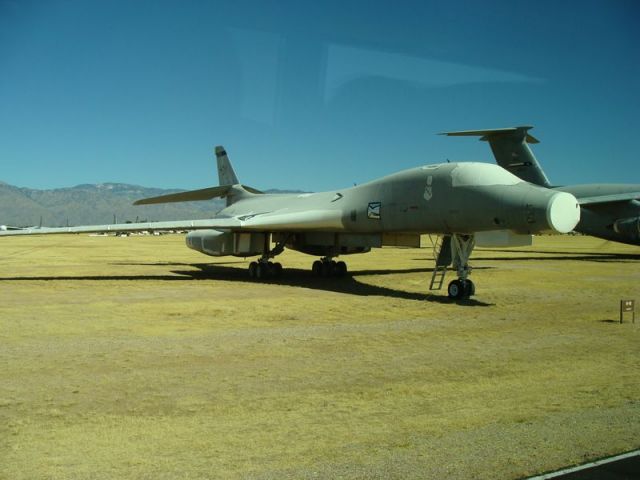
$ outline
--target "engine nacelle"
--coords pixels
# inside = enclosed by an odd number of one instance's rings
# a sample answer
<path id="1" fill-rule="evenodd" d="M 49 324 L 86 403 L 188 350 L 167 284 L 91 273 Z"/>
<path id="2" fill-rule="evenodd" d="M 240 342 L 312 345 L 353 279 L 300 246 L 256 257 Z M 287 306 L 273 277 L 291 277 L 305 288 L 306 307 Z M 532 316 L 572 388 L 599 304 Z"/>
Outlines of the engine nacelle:
<path id="1" fill-rule="evenodd" d="M 265 235 L 261 233 L 245 233 L 225 232 L 217 230 L 200 230 L 190 232 L 186 237 L 186 244 L 190 248 L 210 256 L 231 256 L 246 257 L 260 255 L 263 251 L 265 239 Z"/>
<path id="2" fill-rule="evenodd" d="M 307 254 L 317 256 L 331 256 L 364 253 L 369 252 L 372 247 L 382 247 L 382 235 L 378 234 L 349 234 L 326 232 L 307 232 L 292 235 L 284 234 L 274 234 L 274 241 L 286 241 L 286 247 Z"/>
<path id="3" fill-rule="evenodd" d="M 621 219 L 614 221 L 613 228 L 616 233 L 634 236 L 640 236 L 640 217 L 630 217 L 632 218 Z"/>

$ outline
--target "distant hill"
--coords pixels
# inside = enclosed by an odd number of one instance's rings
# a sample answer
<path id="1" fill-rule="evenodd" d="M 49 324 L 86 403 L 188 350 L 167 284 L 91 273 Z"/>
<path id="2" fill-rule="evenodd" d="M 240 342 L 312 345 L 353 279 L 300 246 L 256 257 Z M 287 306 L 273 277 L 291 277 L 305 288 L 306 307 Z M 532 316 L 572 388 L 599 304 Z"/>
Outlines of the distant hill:
<path id="1" fill-rule="evenodd" d="M 0 181 L 0 224 L 14 226 L 30 226 L 39 225 L 42 217 L 42 226 L 54 226 L 104 224 L 114 223 L 114 214 L 118 223 L 141 221 L 161 221 L 210 218 L 225 206 L 224 199 L 215 199 L 208 201 L 160 204 L 156 205 L 132 206 L 133 202 L 140 199 L 184 191 L 177 189 L 159 189 L 119 183 L 85 184 L 73 187 L 48 190 L 40 190 L 13 186 Z M 270 189 L 265 193 L 303 193 L 305 192 Z"/>
<path id="2" fill-rule="evenodd" d="M 216 199 L 209 201 L 162 204 L 158 205 L 132 206 L 133 202 L 139 199 L 179 192 L 183 190 L 150 188 L 133 185 L 114 183 L 107 183 L 94 185 L 86 184 L 73 187 L 48 190 L 40 190 L 16 187 L 0 181 L 0 224 L 15 226 L 28 226 L 39 225 L 41 217 L 43 226 L 57 226 L 113 223 L 115 214 L 118 223 L 132 222 L 138 220 L 154 221 L 210 218 L 224 206 L 224 200 Z"/>

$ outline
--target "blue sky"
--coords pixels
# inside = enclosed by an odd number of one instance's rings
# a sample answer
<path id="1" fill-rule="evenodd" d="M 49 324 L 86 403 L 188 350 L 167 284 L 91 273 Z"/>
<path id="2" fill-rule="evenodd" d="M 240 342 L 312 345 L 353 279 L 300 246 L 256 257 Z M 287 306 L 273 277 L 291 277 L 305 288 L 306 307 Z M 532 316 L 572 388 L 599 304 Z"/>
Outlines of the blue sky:
<path id="1" fill-rule="evenodd" d="M 637 137 L 640 125 L 640 3 L 634 1 L 400 1 L 117 1 L 0 1 L 0 180 L 19 186 L 53 188 L 86 183 L 119 182 L 166 188 L 199 188 L 217 183 L 212 150 L 217 143 L 225 146 L 243 183 L 259 188 L 295 188 L 317 191 L 347 186 L 417 165 L 447 161 L 493 161 L 488 145 L 471 138 L 451 138 L 434 135 L 440 131 L 535 125 L 532 133 L 542 141 L 533 149 L 554 184 L 601 182 L 640 183 Z"/>

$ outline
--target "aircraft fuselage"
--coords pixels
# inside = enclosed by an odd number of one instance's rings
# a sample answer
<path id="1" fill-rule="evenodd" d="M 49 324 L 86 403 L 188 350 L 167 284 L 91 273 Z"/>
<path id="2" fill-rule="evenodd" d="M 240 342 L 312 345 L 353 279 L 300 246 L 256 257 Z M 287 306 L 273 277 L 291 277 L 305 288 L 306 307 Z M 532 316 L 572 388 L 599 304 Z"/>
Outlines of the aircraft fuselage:
<path id="1" fill-rule="evenodd" d="M 293 215 L 297 212 L 306 215 L 315 211 L 332 211 L 322 229 L 328 231 L 363 233 L 448 233 L 470 234 L 481 231 L 506 230 L 524 234 L 551 232 L 565 233 L 571 230 L 580 217 L 577 203 L 572 195 L 538 187 L 524 182 L 496 165 L 480 163 L 447 163 L 410 169 L 358 186 L 326 192 L 297 194 L 251 195 L 241 199 L 219 212 L 218 217 L 252 217 L 277 210 Z M 296 225 L 287 225 L 280 228 L 274 227 L 269 231 L 291 231 Z M 314 230 L 320 230 L 316 224 Z"/>
<path id="2" fill-rule="evenodd" d="M 581 207 L 581 220 L 575 228 L 577 232 L 617 242 L 640 246 L 640 200 L 623 200 L 618 202 L 587 204 Z M 580 201 L 585 199 L 620 195 L 629 192 L 640 192 L 640 184 L 584 184 L 558 187 L 553 190 L 571 193 Z"/>

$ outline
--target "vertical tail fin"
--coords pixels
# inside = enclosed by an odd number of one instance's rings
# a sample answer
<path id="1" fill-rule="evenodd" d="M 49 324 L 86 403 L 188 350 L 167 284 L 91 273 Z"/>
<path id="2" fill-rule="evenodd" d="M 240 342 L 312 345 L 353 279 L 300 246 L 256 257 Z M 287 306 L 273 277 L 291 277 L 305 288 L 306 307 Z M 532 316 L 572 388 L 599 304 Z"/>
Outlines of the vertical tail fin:
<path id="1" fill-rule="evenodd" d="M 263 192 L 245 185 L 241 185 L 223 146 L 215 146 L 215 153 L 217 161 L 219 184 L 221 187 L 225 186 L 230 187 L 225 195 L 227 207 L 232 204 L 241 199 L 254 194 L 262 194 Z"/>
<path id="2" fill-rule="evenodd" d="M 240 183 L 230 162 L 226 152 L 223 146 L 215 146 L 215 153 L 217 160 L 218 173 L 219 179 L 219 183 L 221 186 L 232 185 L 236 185 Z"/>
<path id="3" fill-rule="evenodd" d="M 516 127 L 499 129 L 450 132 L 442 133 L 448 136 L 481 136 L 480 141 L 488 141 L 497 163 L 502 167 L 514 174 L 523 180 L 541 186 L 548 187 L 552 186 L 527 143 L 535 144 L 540 142 L 527 132 L 532 126 Z"/>

